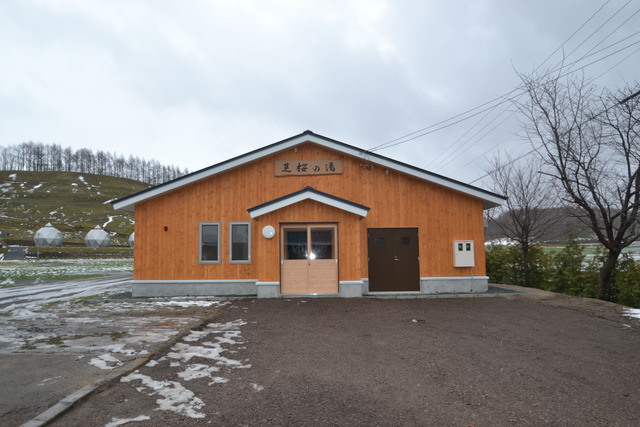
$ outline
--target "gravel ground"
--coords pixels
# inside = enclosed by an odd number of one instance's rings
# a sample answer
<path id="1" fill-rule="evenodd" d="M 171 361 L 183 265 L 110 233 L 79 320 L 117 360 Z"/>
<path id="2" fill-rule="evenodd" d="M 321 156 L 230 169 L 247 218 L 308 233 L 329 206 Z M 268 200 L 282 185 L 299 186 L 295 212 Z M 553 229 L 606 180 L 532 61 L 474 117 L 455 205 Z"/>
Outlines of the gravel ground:
<path id="1" fill-rule="evenodd" d="M 81 402 L 52 424 L 58 426 L 107 425 L 171 426 L 180 425 L 442 425 L 469 426 L 534 425 L 640 425 L 640 321 L 622 316 L 622 308 L 613 304 L 541 292 L 489 298 L 396 300 L 356 299 L 310 299 L 238 300 L 220 309 L 211 321 L 218 324 L 177 341 L 174 350 L 188 344 L 213 347 L 214 337 L 225 360 L 165 353 L 123 381 L 113 383 Z M 189 389 L 171 409 L 161 407 L 168 397 L 161 384 Z M 214 376 L 185 379 L 186 361 L 216 370 Z M 146 383 L 140 378 L 153 378 L 157 383 Z"/>

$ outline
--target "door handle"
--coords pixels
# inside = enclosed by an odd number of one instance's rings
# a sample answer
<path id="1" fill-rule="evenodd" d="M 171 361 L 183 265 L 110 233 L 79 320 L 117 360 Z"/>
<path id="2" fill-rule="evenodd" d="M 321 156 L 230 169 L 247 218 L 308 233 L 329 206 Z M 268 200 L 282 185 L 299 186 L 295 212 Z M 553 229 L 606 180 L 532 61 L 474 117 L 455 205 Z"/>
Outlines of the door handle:
<path id="1" fill-rule="evenodd" d="M 394 256 L 394 261 L 401 261 L 399 260 L 401 259 L 396 256 Z"/>

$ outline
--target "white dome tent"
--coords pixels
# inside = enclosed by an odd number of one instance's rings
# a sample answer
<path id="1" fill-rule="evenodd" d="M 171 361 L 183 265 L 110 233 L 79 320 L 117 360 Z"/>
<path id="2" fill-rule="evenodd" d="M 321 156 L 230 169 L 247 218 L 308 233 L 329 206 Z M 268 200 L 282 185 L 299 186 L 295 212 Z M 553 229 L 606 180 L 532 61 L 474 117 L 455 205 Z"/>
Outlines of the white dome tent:
<path id="1" fill-rule="evenodd" d="M 109 246 L 110 238 L 107 232 L 105 231 L 98 225 L 93 229 L 88 232 L 85 239 L 86 246 L 91 247 L 105 247 Z"/>
<path id="2" fill-rule="evenodd" d="M 45 226 L 36 231 L 34 235 L 34 241 L 35 245 L 39 247 L 44 246 L 60 246 L 62 243 L 62 235 L 60 231 L 54 227 L 53 227 L 51 223 L 47 223 Z"/>

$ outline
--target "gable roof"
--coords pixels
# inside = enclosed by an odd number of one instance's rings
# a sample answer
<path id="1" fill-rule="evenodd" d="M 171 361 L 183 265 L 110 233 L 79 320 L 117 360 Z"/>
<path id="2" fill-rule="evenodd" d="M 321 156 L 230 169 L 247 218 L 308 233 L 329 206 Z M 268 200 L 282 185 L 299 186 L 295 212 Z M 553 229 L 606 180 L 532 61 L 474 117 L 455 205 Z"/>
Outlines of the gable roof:
<path id="1" fill-rule="evenodd" d="M 247 209 L 252 219 L 296 203 L 309 199 L 365 217 L 370 209 L 369 207 L 314 189 L 313 187 L 308 186 L 303 189 L 287 195 Z"/>
<path id="2" fill-rule="evenodd" d="M 309 142 L 340 152 L 356 157 L 365 157 L 368 161 L 389 169 L 401 172 L 460 192 L 481 199 L 485 209 L 498 206 L 506 199 L 502 196 L 410 165 L 325 137 L 308 130 L 302 133 L 200 170 L 156 186 L 125 197 L 112 202 L 113 207 L 118 210 L 133 212 L 135 208 L 135 204 L 212 176 L 243 165 L 258 159 L 287 149 L 303 143 Z"/>

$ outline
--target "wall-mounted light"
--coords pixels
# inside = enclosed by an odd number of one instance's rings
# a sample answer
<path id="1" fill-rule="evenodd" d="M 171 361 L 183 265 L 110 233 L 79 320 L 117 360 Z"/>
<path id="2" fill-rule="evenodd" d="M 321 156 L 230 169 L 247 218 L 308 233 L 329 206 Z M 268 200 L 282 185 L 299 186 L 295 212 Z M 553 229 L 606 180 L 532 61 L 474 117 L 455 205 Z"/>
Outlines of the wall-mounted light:
<path id="1" fill-rule="evenodd" d="M 262 229 L 262 234 L 265 238 L 270 239 L 274 237 L 275 235 L 275 228 L 269 224 Z"/>

